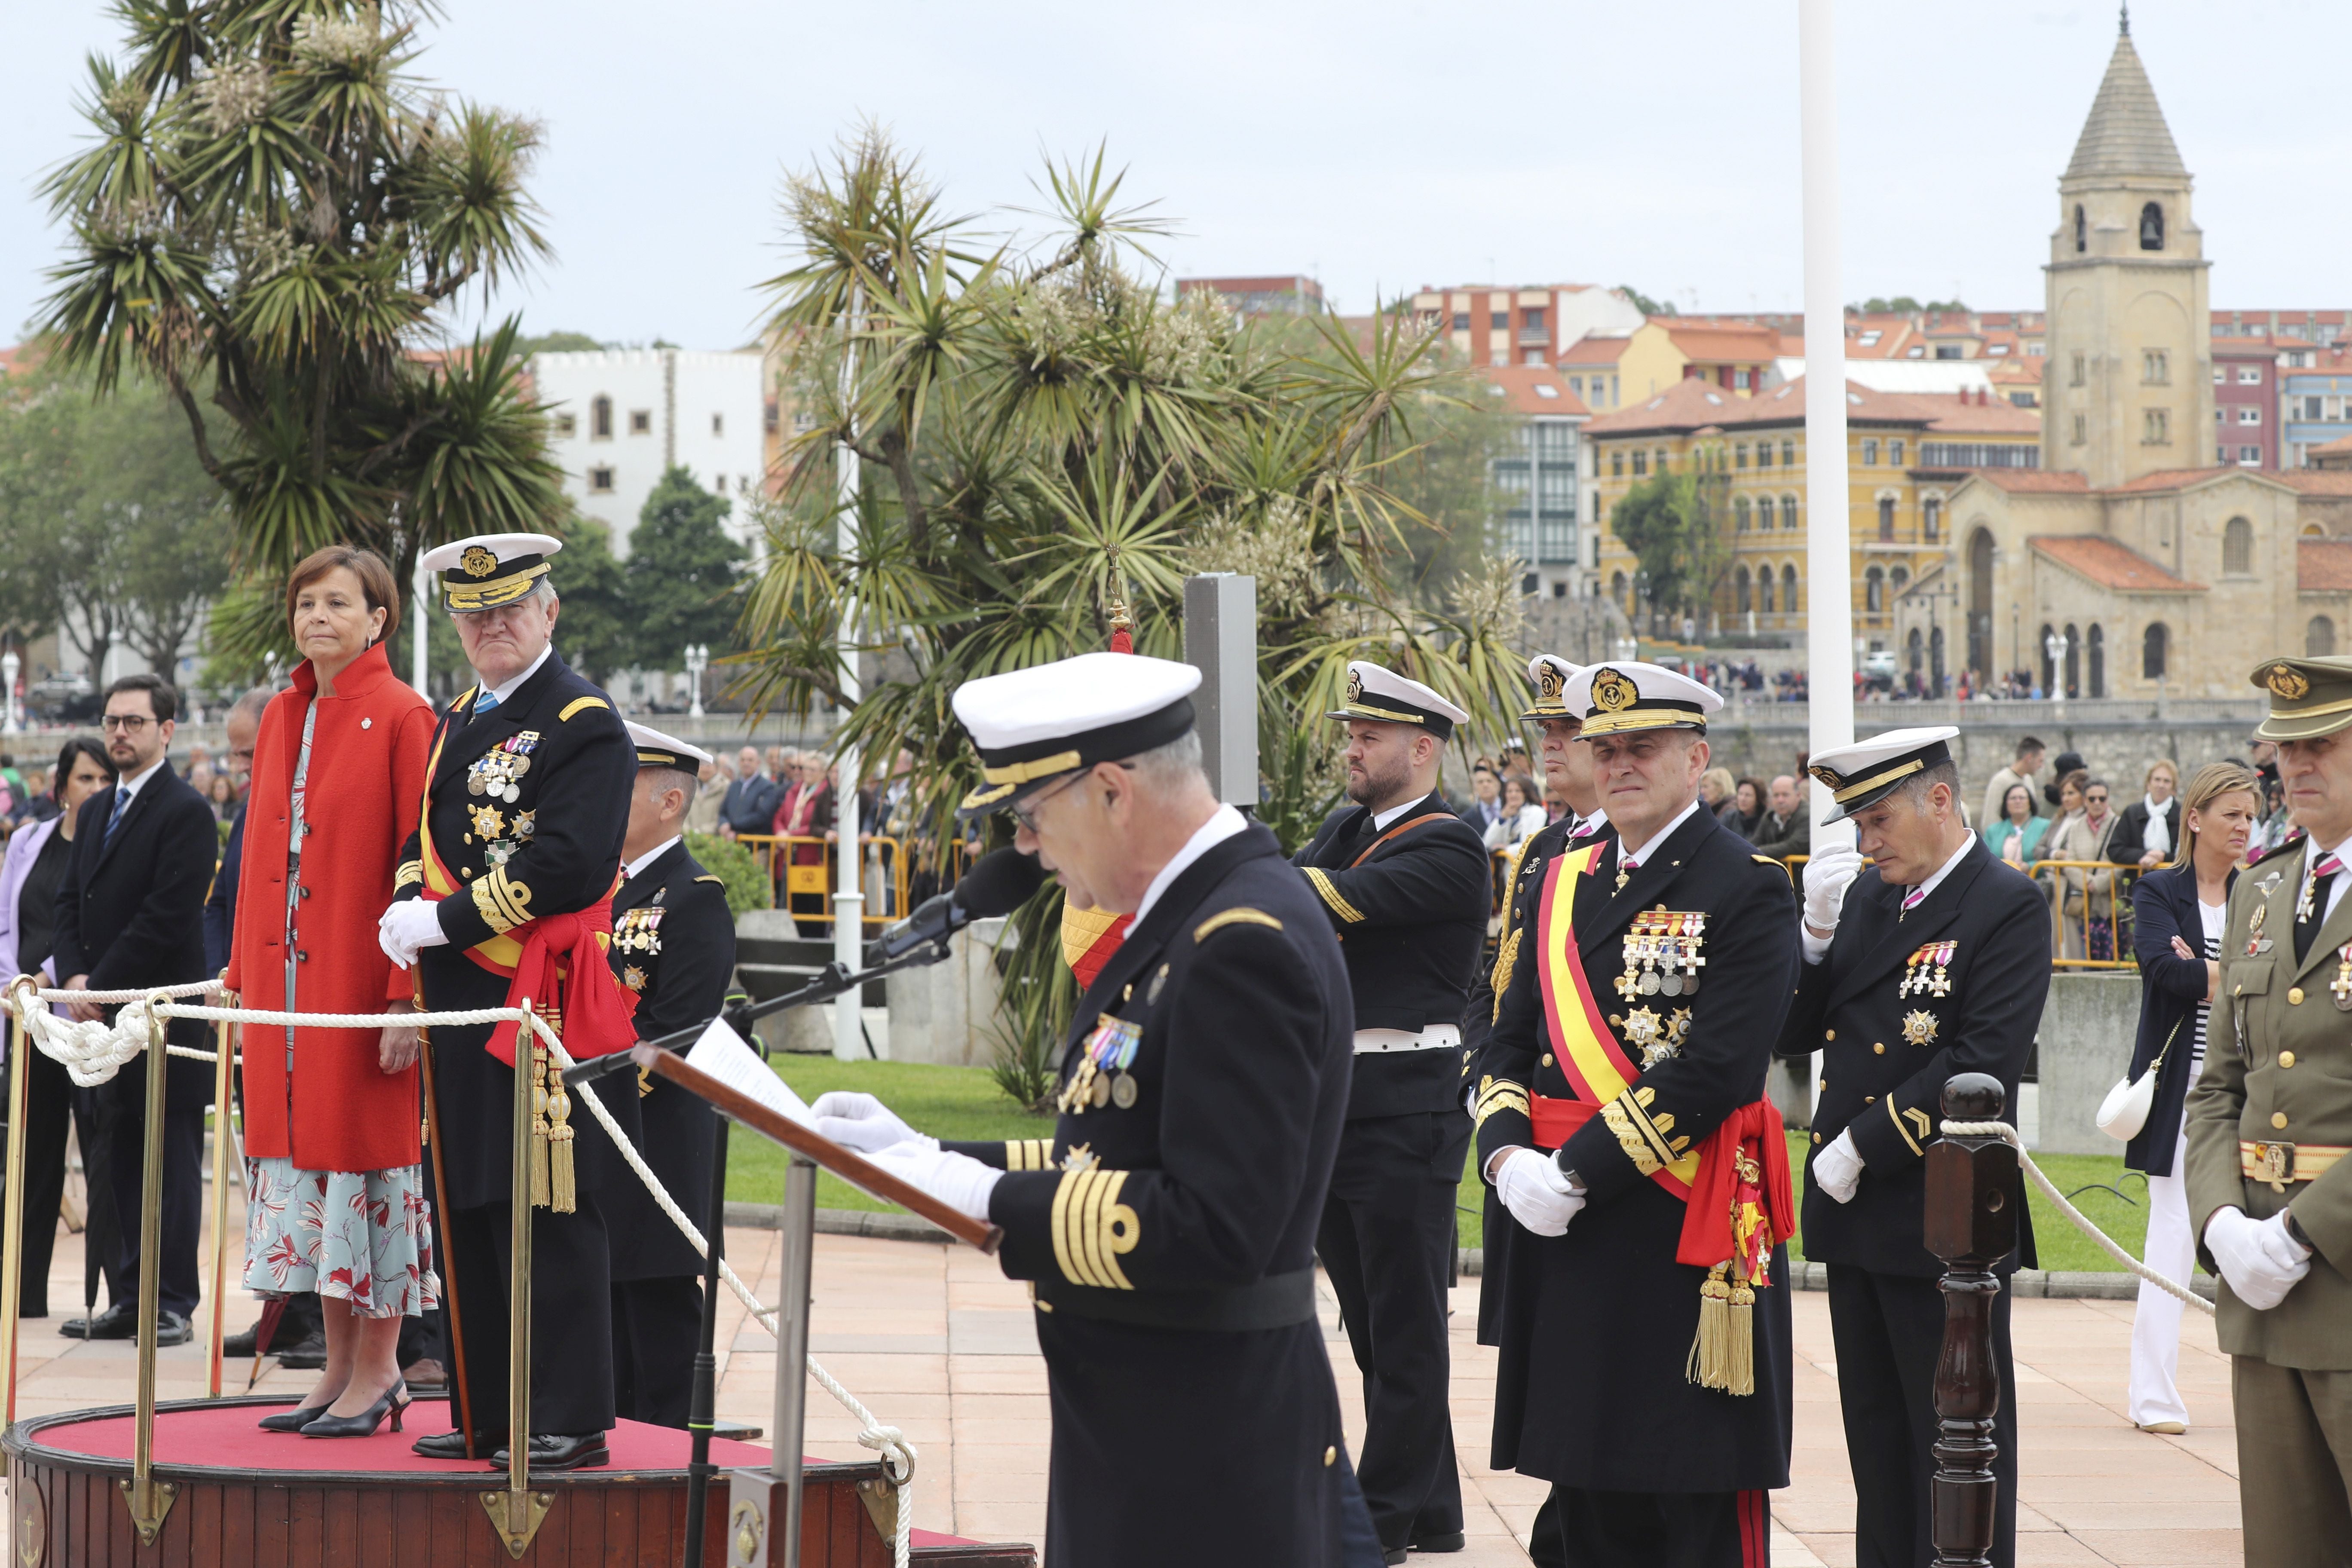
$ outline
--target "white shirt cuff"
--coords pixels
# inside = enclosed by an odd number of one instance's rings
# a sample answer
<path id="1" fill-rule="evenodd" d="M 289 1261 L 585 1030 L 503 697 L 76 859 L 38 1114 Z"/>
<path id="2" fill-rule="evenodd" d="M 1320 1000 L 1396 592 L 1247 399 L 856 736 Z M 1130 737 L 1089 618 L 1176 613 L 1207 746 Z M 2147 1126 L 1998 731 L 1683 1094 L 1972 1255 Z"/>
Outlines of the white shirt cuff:
<path id="1" fill-rule="evenodd" d="M 1802 944 L 1803 962 L 1808 965 L 1817 965 L 1823 962 L 1831 947 L 1834 933 L 1830 937 L 1816 937 L 1809 924 L 1803 923 L 1801 916 L 1801 930 Z"/>

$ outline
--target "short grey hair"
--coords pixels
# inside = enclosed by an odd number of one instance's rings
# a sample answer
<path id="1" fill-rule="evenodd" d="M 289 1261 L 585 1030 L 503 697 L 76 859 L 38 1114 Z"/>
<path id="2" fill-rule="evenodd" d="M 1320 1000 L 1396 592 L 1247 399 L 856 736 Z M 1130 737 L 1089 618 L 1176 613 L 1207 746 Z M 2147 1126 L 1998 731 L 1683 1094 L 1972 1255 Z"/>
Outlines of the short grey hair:
<path id="1" fill-rule="evenodd" d="M 1896 792 L 1906 796 L 1916 809 L 1923 813 L 1927 810 L 1929 793 L 1939 782 L 1949 788 L 1956 812 L 1959 806 L 1960 777 L 1956 763 L 1947 760 L 1911 776 L 1898 784 Z"/>
<path id="2" fill-rule="evenodd" d="M 682 789 L 684 795 L 684 809 L 692 809 L 701 785 L 697 773 L 675 767 L 640 767 L 640 777 L 652 776 L 652 795 L 657 795 L 672 788 Z"/>
<path id="3" fill-rule="evenodd" d="M 1141 781 L 1156 793 L 1174 792 L 1195 781 L 1205 788 L 1208 783 L 1203 765 L 1202 743 L 1197 729 L 1192 729 L 1172 741 L 1126 760 Z"/>
<path id="4" fill-rule="evenodd" d="M 267 685 L 252 687 L 238 697 L 230 708 L 230 713 L 250 717 L 257 721 L 275 695 L 274 689 Z"/>

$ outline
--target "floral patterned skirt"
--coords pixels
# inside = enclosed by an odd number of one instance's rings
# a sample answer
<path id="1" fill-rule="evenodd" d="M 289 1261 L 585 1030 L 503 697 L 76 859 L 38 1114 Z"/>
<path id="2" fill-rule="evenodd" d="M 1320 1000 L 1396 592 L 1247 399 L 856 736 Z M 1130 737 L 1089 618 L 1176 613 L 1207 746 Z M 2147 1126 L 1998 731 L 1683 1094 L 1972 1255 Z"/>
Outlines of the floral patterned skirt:
<path id="1" fill-rule="evenodd" d="M 248 1161 L 249 1194 L 245 1285 L 268 1299 L 310 1291 L 345 1300 L 354 1315 L 376 1319 L 417 1315 L 438 1305 L 438 1280 L 433 1266 L 430 1205 L 424 1195 L 421 1165 L 354 1173 L 299 1170 L 284 1156 Z"/>

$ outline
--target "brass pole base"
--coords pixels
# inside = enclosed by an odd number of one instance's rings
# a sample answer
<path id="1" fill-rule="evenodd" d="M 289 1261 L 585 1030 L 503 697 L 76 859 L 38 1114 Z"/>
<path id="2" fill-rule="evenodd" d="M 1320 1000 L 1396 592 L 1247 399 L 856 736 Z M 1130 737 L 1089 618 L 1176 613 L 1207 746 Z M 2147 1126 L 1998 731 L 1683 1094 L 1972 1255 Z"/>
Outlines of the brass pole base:
<path id="1" fill-rule="evenodd" d="M 519 1560 L 524 1556 L 551 1507 L 551 1495 L 545 1491 L 520 1493 L 504 1489 L 478 1493 L 491 1523 L 511 1558 Z"/>
<path id="2" fill-rule="evenodd" d="M 145 1485 L 145 1507 L 142 1510 L 140 1494 L 142 1489 L 136 1479 L 125 1479 L 117 1482 L 124 1497 L 127 1510 L 142 1544 L 153 1545 L 176 1500 L 177 1484 L 148 1480 Z"/>

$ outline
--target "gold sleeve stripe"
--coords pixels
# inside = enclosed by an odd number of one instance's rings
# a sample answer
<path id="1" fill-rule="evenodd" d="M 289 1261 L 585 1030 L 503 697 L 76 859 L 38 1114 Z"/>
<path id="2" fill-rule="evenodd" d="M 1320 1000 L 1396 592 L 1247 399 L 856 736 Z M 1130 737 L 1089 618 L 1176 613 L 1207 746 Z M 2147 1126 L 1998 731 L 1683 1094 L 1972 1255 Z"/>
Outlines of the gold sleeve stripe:
<path id="1" fill-rule="evenodd" d="M 559 721 L 567 721 L 580 711 L 593 709 L 604 709 L 609 710 L 610 704 L 603 699 L 594 697 L 582 697 L 574 700 L 560 710 Z"/>
<path id="2" fill-rule="evenodd" d="M 1889 1097 L 1884 1103 L 1889 1118 L 1915 1155 L 1923 1155 L 1924 1152 L 1920 1144 L 1913 1136 L 1898 1110 L 1894 1097 Z"/>
<path id="3" fill-rule="evenodd" d="M 395 871 L 394 890 L 415 884 L 421 884 L 425 879 L 421 860 L 411 860 L 402 863 Z"/>
<path id="4" fill-rule="evenodd" d="M 1305 874 L 1317 892 L 1332 910 L 1344 921 L 1352 923 L 1360 922 L 1366 919 L 1365 915 L 1348 902 L 1336 888 L 1325 871 L 1316 868 L 1306 868 Z"/>
<path id="5" fill-rule="evenodd" d="M 1663 1163 L 1653 1152 L 1642 1131 L 1636 1129 L 1628 1112 L 1629 1101 L 1622 1096 L 1601 1106 L 1602 1118 L 1616 1138 L 1622 1151 L 1640 1174 L 1647 1176 L 1654 1173 Z"/>
<path id="6" fill-rule="evenodd" d="M 1676 1122 L 1671 1112 L 1660 1111 L 1654 1118 L 1646 1109 L 1655 1100 L 1655 1090 L 1647 1086 L 1636 1086 L 1626 1098 L 1630 1119 L 1643 1134 L 1662 1164 L 1674 1163 L 1678 1152 L 1668 1143 L 1666 1137 Z"/>
<path id="7" fill-rule="evenodd" d="M 1512 930 L 1501 945 L 1491 976 L 1492 1007 L 1489 1023 L 1497 1022 L 1502 1000 L 1512 981 L 1523 931 Z"/>
<path id="8" fill-rule="evenodd" d="M 1284 929 L 1281 920 L 1253 908 L 1237 907 L 1223 910 L 1199 924 L 1193 931 L 1193 940 L 1197 945 L 1217 931 L 1237 924 L 1252 924 L 1264 926 L 1277 931 Z"/>
<path id="9" fill-rule="evenodd" d="M 473 884 L 472 898 L 477 907 L 494 931 L 501 933 L 528 922 L 532 917 L 529 907 L 532 897 L 527 885 L 512 879 L 501 866 Z"/>
<path id="10" fill-rule="evenodd" d="M 1117 1202 L 1128 1172 L 1095 1169 L 1066 1173 L 1056 1189 L 1051 1210 L 1051 1229 L 1057 1265 L 1071 1283 L 1102 1289 L 1134 1289 L 1117 1261 L 1118 1256 L 1134 1250 L 1139 1238 L 1139 1219 L 1132 1207 Z"/>
<path id="11" fill-rule="evenodd" d="M 1028 1140 L 1009 1140 L 1005 1142 L 1005 1170 L 1010 1171 L 1041 1171 L 1050 1168 L 1052 1139 L 1032 1139 Z"/>
<path id="12" fill-rule="evenodd" d="M 1505 1090 L 1488 1094 L 1480 1100 L 1474 1116 L 1474 1123 L 1480 1128 L 1493 1115 L 1504 1110 L 1515 1110 L 1523 1115 L 1532 1115 L 1528 1096 L 1504 1086 Z"/>

